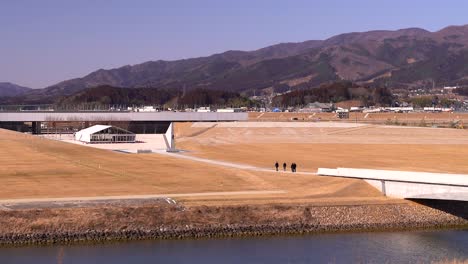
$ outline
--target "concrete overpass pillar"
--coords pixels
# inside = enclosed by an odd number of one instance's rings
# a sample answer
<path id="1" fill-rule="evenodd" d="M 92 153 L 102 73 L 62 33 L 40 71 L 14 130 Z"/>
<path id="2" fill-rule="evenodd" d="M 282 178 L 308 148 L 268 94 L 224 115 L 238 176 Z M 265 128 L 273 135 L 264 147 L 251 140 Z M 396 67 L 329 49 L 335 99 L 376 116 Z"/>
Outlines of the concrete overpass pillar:
<path id="1" fill-rule="evenodd" d="M 383 180 L 381 180 L 381 191 L 384 196 L 388 196 L 386 194 L 386 190 L 385 181 Z"/>
<path id="2" fill-rule="evenodd" d="M 37 122 L 32 122 L 32 134 L 41 134 L 41 122 L 35 121 Z"/>

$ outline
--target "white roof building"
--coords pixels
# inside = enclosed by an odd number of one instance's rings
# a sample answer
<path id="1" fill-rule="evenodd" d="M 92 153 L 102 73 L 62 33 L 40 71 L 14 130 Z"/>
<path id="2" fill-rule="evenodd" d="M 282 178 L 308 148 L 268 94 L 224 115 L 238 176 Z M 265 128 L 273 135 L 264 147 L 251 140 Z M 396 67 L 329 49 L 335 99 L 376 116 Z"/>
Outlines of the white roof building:
<path id="1" fill-rule="evenodd" d="M 200 107 L 196 109 L 196 112 L 211 112 L 211 108 L 209 107 Z"/>
<path id="2" fill-rule="evenodd" d="M 129 131 L 117 127 L 106 125 L 95 125 L 79 131 L 75 133 L 75 140 L 76 140 L 88 143 L 135 143 L 135 134 Z"/>

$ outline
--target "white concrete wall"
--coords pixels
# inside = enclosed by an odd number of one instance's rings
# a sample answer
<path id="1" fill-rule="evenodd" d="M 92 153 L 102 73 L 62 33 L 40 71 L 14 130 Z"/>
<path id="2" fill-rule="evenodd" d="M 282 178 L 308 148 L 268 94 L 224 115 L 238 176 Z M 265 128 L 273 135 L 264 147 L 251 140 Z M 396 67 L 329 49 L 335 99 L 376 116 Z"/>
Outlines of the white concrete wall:
<path id="1" fill-rule="evenodd" d="M 167 147 L 167 151 L 175 151 L 175 139 L 173 138 L 174 136 L 174 128 L 173 123 L 171 123 L 168 128 L 165 134 L 164 135 L 164 139 Z"/>
<path id="2" fill-rule="evenodd" d="M 89 144 L 90 140 L 90 134 L 88 133 L 83 133 L 80 131 L 79 131 L 75 133 L 75 140 L 83 142 L 88 142 Z"/>
<path id="3" fill-rule="evenodd" d="M 385 191 L 387 196 L 397 198 L 405 198 L 409 199 L 413 198 L 426 199 L 457 200 L 464 201 L 468 201 L 468 187 L 448 186 L 439 185 L 431 184 L 421 184 L 411 183 L 397 182 L 385 181 Z M 382 180 L 364 180 L 377 189 L 382 192 Z"/>
<path id="4" fill-rule="evenodd" d="M 430 199 L 453 200 L 468 201 L 468 175 L 456 174 L 431 173 L 419 172 L 395 171 L 379 170 L 359 169 L 343 168 L 333 169 L 319 168 L 318 173 L 320 175 L 327 176 L 353 178 L 363 179 L 371 185 L 388 196 L 398 198 L 411 198 Z"/>
<path id="5" fill-rule="evenodd" d="M 462 174 L 436 173 L 403 171 L 383 170 L 365 169 L 343 168 L 331 169 L 319 168 L 318 173 L 322 175 L 339 176 L 368 179 L 402 181 L 421 183 L 443 184 L 460 185 L 464 185 L 468 186 L 468 175 Z"/>

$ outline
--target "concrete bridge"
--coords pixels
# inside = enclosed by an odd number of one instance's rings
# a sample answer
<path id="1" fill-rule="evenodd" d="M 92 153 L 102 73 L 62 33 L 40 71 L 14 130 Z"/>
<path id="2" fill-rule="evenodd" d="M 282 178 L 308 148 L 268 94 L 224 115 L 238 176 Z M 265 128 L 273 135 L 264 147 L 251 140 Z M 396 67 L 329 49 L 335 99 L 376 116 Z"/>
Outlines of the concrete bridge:
<path id="1" fill-rule="evenodd" d="M 431 173 L 425 172 L 394 171 L 365 169 L 343 168 L 332 169 L 324 168 L 319 168 L 317 174 L 323 176 L 327 176 L 349 178 L 362 179 L 381 191 L 384 195 L 397 198 L 414 199 L 456 200 L 457 201 L 468 201 L 468 175 L 462 174 Z"/>
<path id="2" fill-rule="evenodd" d="M 173 122 L 206 122 L 229 121 L 246 121 L 249 113 L 243 112 L 173 112 L 169 111 L 153 112 L 108 111 L 72 111 L 68 112 L 58 111 L 0 111 L 0 128 L 4 128 L 24 132 L 30 131 L 33 134 L 42 134 L 42 123 L 83 123 L 84 128 L 89 127 L 92 123 L 107 124 L 115 124 L 118 126 L 124 124 L 126 129 L 136 134 L 163 134 L 164 140 L 167 146 L 168 151 L 175 151 L 175 146 Z M 25 127 L 25 123 L 30 123 L 31 127 L 24 131 Z"/>
<path id="3" fill-rule="evenodd" d="M 91 122 L 96 121 L 123 121 L 138 122 L 147 121 L 172 122 L 223 121 L 233 121 L 248 120 L 248 113 L 244 112 L 227 113 L 211 112 L 173 112 L 169 111 L 155 112 L 140 112 L 118 111 L 77 111 L 71 112 L 49 111 L 19 111 L 14 112 L 0 111 L 0 122 L 68 122 L 87 121 Z"/>

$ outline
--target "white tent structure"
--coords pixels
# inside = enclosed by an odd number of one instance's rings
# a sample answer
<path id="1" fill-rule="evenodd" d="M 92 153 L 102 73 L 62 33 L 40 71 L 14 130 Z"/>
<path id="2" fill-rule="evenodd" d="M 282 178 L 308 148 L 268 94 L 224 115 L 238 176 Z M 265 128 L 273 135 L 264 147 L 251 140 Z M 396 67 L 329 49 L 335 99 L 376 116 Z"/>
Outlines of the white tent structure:
<path id="1" fill-rule="evenodd" d="M 129 131 L 117 127 L 105 125 L 95 125 L 79 131 L 75 133 L 75 140 L 84 142 L 89 143 L 135 143 L 135 134 Z"/>

